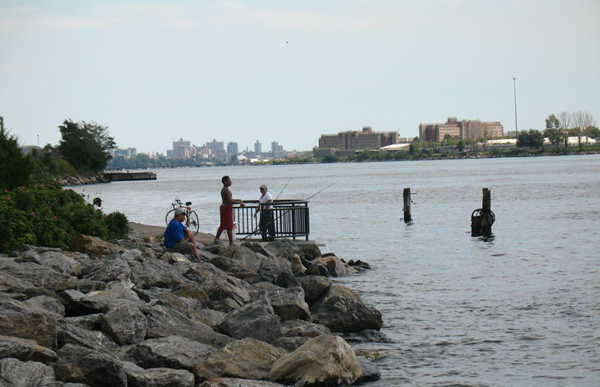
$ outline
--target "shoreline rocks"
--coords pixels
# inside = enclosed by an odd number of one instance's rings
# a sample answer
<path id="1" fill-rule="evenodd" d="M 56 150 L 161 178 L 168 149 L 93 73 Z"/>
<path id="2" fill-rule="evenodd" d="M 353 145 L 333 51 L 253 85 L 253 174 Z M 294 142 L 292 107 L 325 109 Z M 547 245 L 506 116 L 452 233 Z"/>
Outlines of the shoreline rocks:
<path id="1" fill-rule="evenodd" d="M 216 242 L 200 248 L 201 255 L 210 262 L 202 263 L 189 256 L 168 252 L 158 243 L 136 237 L 111 243 L 80 234 L 74 241 L 71 251 L 25 245 L 15 256 L 0 255 L 0 380 L 14 386 L 141 386 L 158 385 L 204 387 L 231 385 L 247 386 L 270 385 L 320 386 L 351 385 L 380 378 L 376 365 L 362 356 L 357 356 L 349 343 L 389 340 L 379 331 L 382 325 L 381 313 L 363 302 L 352 290 L 335 282 L 335 277 L 368 269 L 367 263 L 349 265 L 331 253 L 323 257 L 316 245 L 296 245 L 291 241 L 279 240 L 263 244 L 248 242 L 232 247 Z"/>

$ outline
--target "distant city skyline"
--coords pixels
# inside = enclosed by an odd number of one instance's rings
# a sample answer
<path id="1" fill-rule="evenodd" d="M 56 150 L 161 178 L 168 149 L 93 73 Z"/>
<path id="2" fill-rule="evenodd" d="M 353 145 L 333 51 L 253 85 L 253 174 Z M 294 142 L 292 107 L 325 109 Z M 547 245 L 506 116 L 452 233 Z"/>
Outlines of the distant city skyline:
<path id="1" fill-rule="evenodd" d="M 238 143 L 240 149 L 252 148 L 258 138 L 265 146 L 276 140 L 288 150 L 308 151 L 316 146 L 320 135 L 371 126 L 375 131 L 398 132 L 401 137 L 416 138 L 421 122 L 441 122 L 452 115 L 468 121 L 501 121 L 505 132 L 524 129 L 543 129 L 547 116 L 566 111 L 587 111 L 600 120 L 600 49 L 599 0 L 516 0 L 494 1 L 466 0 L 424 1 L 315 1 L 289 2 L 266 0 L 260 2 L 139 0 L 131 3 L 114 0 L 76 1 L 0 0 L 0 115 L 4 116 L 6 128 L 23 144 L 36 145 L 57 144 L 61 138 L 58 128 L 65 120 L 93 122 L 105 126 L 120 148 L 136 147 L 139 152 L 165 152 L 174 137 L 188 138 L 193 144 L 211 140 Z"/>

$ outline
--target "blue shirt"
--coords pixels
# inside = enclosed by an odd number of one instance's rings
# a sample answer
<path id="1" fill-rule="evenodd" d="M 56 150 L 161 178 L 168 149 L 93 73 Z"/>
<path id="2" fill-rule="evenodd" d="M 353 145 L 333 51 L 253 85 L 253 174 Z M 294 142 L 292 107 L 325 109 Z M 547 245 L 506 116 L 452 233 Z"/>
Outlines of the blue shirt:
<path id="1" fill-rule="evenodd" d="M 164 233 L 164 243 L 166 248 L 173 248 L 179 240 L 184 239 L 184 235 L 185 227 L 182 223 L 179 222 L 174 219 L 172 219 L 169 223 Z"/>

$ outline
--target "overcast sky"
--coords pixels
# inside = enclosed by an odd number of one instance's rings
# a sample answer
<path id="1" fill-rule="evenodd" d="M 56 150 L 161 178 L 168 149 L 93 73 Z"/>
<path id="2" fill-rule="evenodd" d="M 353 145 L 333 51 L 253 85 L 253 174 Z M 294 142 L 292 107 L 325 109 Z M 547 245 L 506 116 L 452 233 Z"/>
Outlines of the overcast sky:
<path id="1" fill-rule="evenodd" d="M 21 145 L 56 145 L 60 139 L 59 125 L 66 119 L 103 124 L 121 148 L 135 147 L 140 152 L 166 152 L 179 137 L 200 146 L 209 141 L 237 142 L 241 151 L 259 140 L 266 151 L 275 140 L 287 150 L 311 150 L 321 135 L 371 126 L 375 131 L 397 131 L 402 137 L 417 137 L 419 123 L 443 122 L 449 117 L 503 122 L 505 132 L 515 128 L 515 85 L 519 129 L 543 129 L 546 116 L 563 111 L 588 111 L 600 122 L 600 0 L 327 0 L 191 1 L 0 0 L 0 112 L 10 133 L 18 136 Z"/>

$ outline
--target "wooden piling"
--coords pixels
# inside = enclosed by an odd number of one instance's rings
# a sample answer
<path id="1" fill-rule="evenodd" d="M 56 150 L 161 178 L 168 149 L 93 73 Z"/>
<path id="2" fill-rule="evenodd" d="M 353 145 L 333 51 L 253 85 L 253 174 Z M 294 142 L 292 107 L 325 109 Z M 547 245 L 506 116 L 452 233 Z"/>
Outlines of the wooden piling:
<path id="1" fill-rule="evenodd" d="M 404 188 L 403 194 L 404 204 L 404 210 L 403 208 L 404 216 L 404 222 L 407 223 L 412 221 L 411 212 L 411 199 L 410 188 Z"/>

